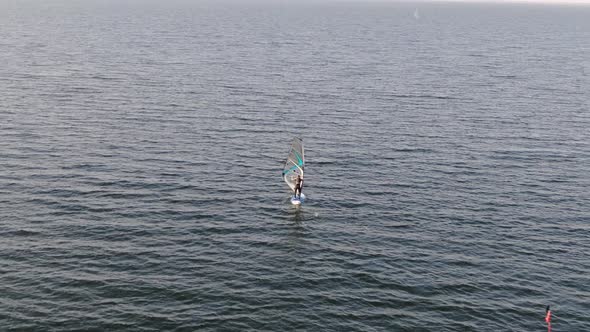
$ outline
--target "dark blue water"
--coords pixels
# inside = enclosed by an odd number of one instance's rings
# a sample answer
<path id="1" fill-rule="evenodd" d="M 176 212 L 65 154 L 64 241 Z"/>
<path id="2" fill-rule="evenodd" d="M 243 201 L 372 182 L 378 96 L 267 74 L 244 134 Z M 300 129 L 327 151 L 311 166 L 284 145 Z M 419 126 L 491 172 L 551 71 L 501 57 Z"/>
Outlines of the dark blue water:
<path id="1" fill-rule="evenodd" d="M 311 3 L 227 4 L 196 2 L 28 0 L 0 1 L 0 331 L 544 331 L 544 308 L 553 305 L 553 331 L 590 331 L 590 7 L 521 5 Z M 303 137 L 306 148 L 306 204 L 297 210 L 288 201 L 289 193 L 279 174 L 294 135 Z"/>

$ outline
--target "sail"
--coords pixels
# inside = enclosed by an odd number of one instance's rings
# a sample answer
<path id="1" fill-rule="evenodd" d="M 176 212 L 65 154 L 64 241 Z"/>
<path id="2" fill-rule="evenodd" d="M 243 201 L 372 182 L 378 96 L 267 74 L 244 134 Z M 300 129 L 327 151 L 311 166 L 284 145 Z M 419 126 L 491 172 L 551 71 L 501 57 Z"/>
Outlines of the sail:
<path id="1" fill-rule="evenodd" d="M 296 181 L 298 174 L 303 180 L 304 166 L 305 162 L 304 157 L 303 141 L 299 138 L 295 138 L 291 145 L 290 151 L 285 164 L 282 174 L 284 180 L 291 189 L 291 190 L 295 191 Z"/>

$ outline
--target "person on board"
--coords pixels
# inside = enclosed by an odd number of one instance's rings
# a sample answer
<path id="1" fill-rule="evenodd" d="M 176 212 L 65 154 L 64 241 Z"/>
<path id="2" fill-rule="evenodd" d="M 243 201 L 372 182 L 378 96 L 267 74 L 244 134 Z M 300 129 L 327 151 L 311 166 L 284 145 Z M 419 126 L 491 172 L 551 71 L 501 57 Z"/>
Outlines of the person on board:
<path id="1" fill-rule="evenodd" d="M 298 175 L 296 180 L 295 189 L 295 196 L 298 198 L 302 197 L 301 196 L 302 184 L 303 180 L 301 176 L 299 175 Z M 299 196 L 298 194 L 299 192 Z"/>

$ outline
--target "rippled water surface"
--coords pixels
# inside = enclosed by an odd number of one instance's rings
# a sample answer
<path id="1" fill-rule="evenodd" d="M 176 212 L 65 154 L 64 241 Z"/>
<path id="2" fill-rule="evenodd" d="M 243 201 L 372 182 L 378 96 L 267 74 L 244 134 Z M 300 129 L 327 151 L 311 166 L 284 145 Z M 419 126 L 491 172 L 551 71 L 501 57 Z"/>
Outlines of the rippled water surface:
<path id="1" fill-rule="evenodd" d="M 0 330 L 22 331 L 544 331 L 544 308 L 550 303 L 554 311 L 554 331 L 590 331 L 590 7 L 440 4 L 230 4 L 172 1 L 3 0 L 0 7 Z M 291 138 L 300 134 L 306 145 L 306 203 L 299 209 L 292 207 L 280 175 Z"/>

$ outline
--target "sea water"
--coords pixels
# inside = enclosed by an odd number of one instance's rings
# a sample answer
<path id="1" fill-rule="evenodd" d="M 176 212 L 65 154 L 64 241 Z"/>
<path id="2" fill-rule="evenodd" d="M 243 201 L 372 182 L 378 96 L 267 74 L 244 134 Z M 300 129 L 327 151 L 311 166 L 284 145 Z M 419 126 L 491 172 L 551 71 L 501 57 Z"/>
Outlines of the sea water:
<path id="1" fill-rule="evenodd" d="M 0 329 L 14 331 L 544 331 L 544 306 L 552 304 L 554 331 L 590 331 L 590 78 L 590 8 L 578 5 L 319 2 L 246 2 L 29 0 L 0 2 Z M 280 174 L 293 136 L 302 136 L 306 147 L 305 205 L 294 208 Z"/>

